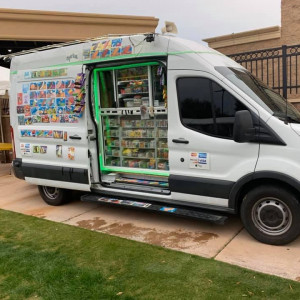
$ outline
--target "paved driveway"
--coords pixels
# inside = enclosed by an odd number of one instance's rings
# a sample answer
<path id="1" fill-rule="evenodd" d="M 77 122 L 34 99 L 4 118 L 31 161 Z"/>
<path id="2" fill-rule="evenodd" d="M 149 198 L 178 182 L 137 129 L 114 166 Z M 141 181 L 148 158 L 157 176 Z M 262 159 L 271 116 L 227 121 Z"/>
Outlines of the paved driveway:
<path id="1" fill-rule="evenodd" d="M 231 216 L 226 224 L 222 226 L 185 218 L 180 218 L 170 215 L 161 215 L 151 212 L 134 210 L 127 208 L 80 202 L 75 195 L 70 203 L 59 207 L 49 206 L 43 202 L 38 193 L 37 187 L 8 175 L 8 167 L 0 164 L 0 208 L 54 221 L 81 227 L 146 243 L 158 245 L 168 248 L 222 261 L 259 271 L 300 281 L 300 238 L 286 246 L 272 246 L 261 244 L 248 235 L 237 216 Z"/>

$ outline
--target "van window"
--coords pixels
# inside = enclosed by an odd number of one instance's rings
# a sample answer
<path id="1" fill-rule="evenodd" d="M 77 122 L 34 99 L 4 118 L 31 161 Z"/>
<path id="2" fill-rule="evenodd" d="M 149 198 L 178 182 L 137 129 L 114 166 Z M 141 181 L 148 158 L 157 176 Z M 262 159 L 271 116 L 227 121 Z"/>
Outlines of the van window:
<path id="1" fill-rule="evenodd" d="M 188 127 L 199 131 L 211 134 L 215 133 L 213 116 L 212 111 L 210 89 L 210 80 L 203 78 L 180 78 L 177 82 L 177 88 L 180 107 L 180 112 L 183 124 Z"/>
<path id="2" fill-rule="evenodd" d="M 188 78 L 186 77 L 177 79 L 177 89 L 180 113 L 182 124 L 188 128 L 207 134 L 217 136 L 223 138 L 232 138 L 235 113 L 240 110 L 248 110 L 245 106 L 221 86 L 209 79 L 205 78 Z"/>
<path id="3" fill-rule="evenodd" d="M 293 122 L 300 123 L 300 112 L 290 103 L 280 95 L 267 86 L 260 80 L 254 76 L 248 71 L 244 69 L 240 68 L 219 67 L 215 67 L 216 70 L 244 92 L 262 107 L 275 116 L 282 120 L 286 120 L 286 116 L 289 122 Z"/>

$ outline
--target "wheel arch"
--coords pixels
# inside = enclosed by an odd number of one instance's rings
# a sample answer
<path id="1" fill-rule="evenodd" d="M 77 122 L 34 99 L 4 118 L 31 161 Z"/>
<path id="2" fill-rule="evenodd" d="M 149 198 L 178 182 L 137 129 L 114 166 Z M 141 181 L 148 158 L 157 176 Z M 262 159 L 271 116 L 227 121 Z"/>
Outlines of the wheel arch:
<path id="1" fill-rule="evenodd" d="M 233 209 L 237 213 L 239 212 L 242 201 L 247 192 L 253 188 L 262 185 L 266 185 L 266 184 L 270 185 L 281 186 L 288 189 L 295 194 L 299 201 L 300 198 L 300 182 L 294 178 L 288 175 L 279 172 L 265 171 L 259 171 L 247 175 L 238 180 L 233 187 L 230 193 L 229 200 L 229 208 Z"/>

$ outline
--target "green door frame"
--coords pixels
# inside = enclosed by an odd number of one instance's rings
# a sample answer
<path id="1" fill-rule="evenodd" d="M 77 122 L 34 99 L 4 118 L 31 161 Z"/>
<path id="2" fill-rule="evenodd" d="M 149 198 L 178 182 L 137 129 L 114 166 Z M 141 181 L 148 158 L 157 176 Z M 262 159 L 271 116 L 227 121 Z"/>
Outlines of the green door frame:
<path id="1" fill-rule="evenodd" d="M 169 171 L 151 170 L 143 169 L 141 170 L 133 168 L 113 167 L 106 167 L 104 164 L 104 158 L 102 154 L 104 150 L 103 147 L 103 131 L 101 119 L 101 114 L 99 108 L 100 101 L 99 82 L 99 76 L 102 71 L 108 71 L 124 69 L 128 68 L 145 66 L 160 65 L 156 62 L 144 62 L 146 63 L 141 63 L 125 65 L 101 68 L 97 68 L 93 70 L 93 80 L 94 86 L 93 84 L 94 92 L 94 105 L 95 109 L 96 121 L 99 129 L 99 141 L 101 141 L 99 157 L 100 171 L 110 172 L 112 171 L 126 173 L 143 174 L 148 175 L 165 176 L 169 176 Z"/>

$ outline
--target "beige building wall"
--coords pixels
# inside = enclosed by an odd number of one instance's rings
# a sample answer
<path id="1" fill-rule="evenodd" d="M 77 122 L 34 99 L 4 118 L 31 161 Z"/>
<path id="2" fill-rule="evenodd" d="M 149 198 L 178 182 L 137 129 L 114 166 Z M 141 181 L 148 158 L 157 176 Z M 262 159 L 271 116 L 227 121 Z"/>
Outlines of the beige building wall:
<path id="1" fill-rule="evenodd" d="M 155 17 L 141 16 L 108 15 L 100 14 L 74 13 L 62 12 L 29 10 L 7 9 L 0 8 L 0 41 L 12 41 L 17 42 L 21 41 L 40 42 L 60 42 L 85 39 L 97 37 L 109 34 L 128 34 L 154 32 L 159 20 Z M 9 114 L 0 115 L 3 135 L 5 142 L 10 142 Z M 0 98 L 0 109 L 3 113 L 4 100 Z M 9 105 L 7 100 L 5 106 Z"/>
<path id="2" fill-rule="evenodd" d="M 281 26 L 276 26 L 238 33 L 205 39 L 204 40 L 210 47 L 215 49 L 226 55 L 265 49 L 280 47 L 283 45 L 293 45 L 300 44 L 300 0 L 282 0 L 281 5 Z M 256 68 L 256 64 L 254 61 L 252 64 L 248 63 L 246 67 L 266 83 L 272 86 L 274 75 L 274 86 L 282 85 L 282 63 L 277 60 L 272 61 L 271 59 L 268 61 L 264 61 L 262 71 L 260 67 Z M 300 57 L 298 57 L 297 62 L 293 57 L 291 61 L 287 60 L 287 71 L 289 75 L 291 74 L 288 84 L 295 85 L 297 78 L 298 82 L 300 86 Z M 288 90 L 288 98 L 300 111 L 300 88 L 297 92 Z M 295 73 L 296 63 L 298 68 L 298 74 Z M 275 71 L 272 73 L 271 68 L 274 66 Z M 290 70 L 290 64 L 292 67 Z"/>
<path id="3" fill-rule="evenodd" d="M 207 42 L 210 47 L 215 49 L 226 55 L 243 52 L 254 51 L 260 49 L 272 48 L 280 46 L 281 34 L 281 27 L 279 26 L 270 27 L 256 30 L 253 30 L 244 32 L 221 36 L 205 39 L 203 41 Z"/>
<path id="4" fill-rule="evenodd" d="M 139 16 L 109 15 L 100 14 L 76 13 L 32 10 L 4 9 L 0 9 L 0 40 L 29 41 L 67 41 L 79 39 L 84 39 L 109 34 L 126 34 L 150 32 L 154 32 L 159 20 L 155 17 Z"/>

